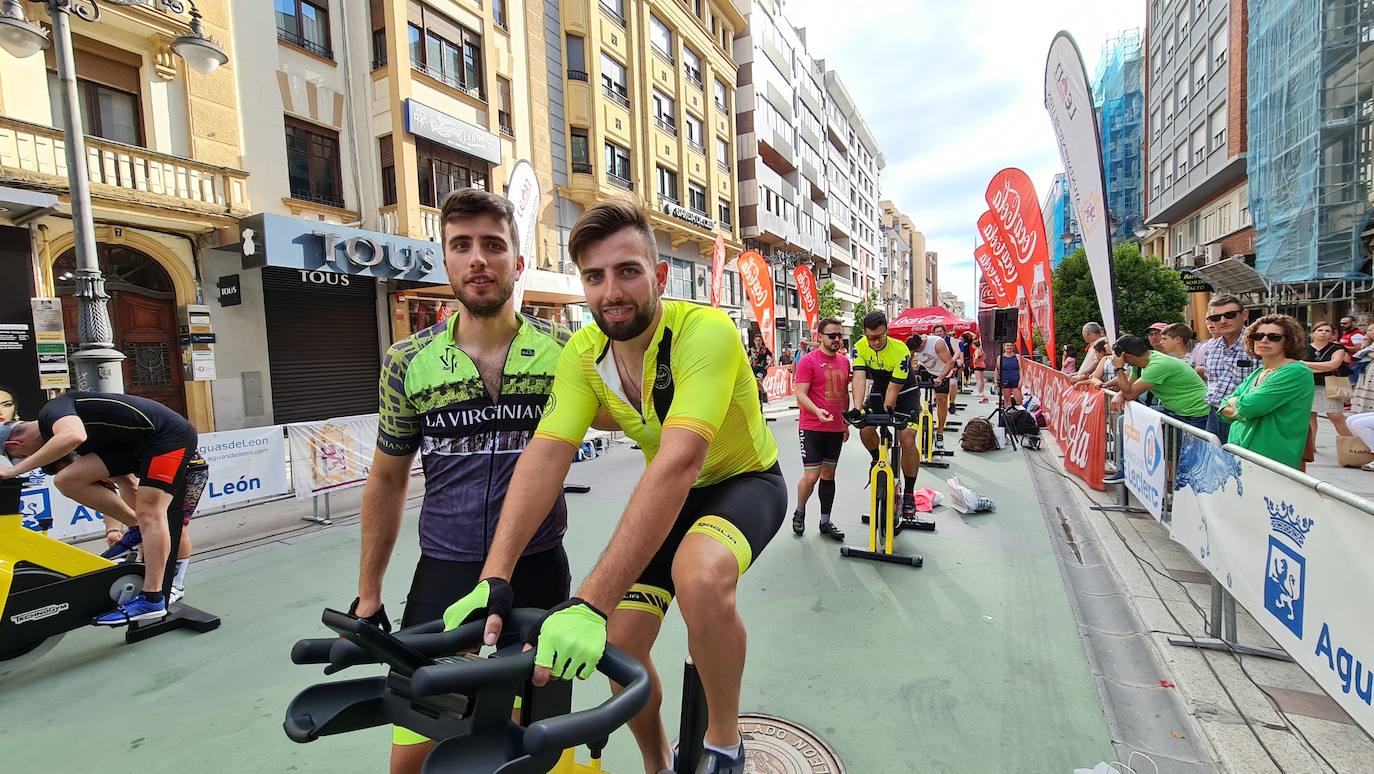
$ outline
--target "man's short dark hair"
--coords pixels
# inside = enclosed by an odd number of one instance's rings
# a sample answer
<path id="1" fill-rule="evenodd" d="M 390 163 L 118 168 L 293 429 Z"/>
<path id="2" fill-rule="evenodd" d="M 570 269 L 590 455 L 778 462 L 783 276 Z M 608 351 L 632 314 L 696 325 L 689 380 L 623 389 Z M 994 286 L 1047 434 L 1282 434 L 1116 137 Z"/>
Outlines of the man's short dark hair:
<path id="1" fill-rule="evenodd" d="M 1152 349 L 1147 339 L 1133 335 L 1125 335 L 1118 338 L 1114 344 L 1114 350 L 1135 357 L 1147 356 Z"/>
<path id="2" fill-rule="evenodd" d="M 643 238 L 646 249 L 646 258 L 651 266 L 657 262 L 657 242 L 644 209 L 638 202 L 625 198 L 614 198 L 599 202 L 588 209 L 577 221 L 571 231 L 568 244 L 569 254 L 574 263 L 580 266 L 582 256 L 593 246 L 628 228 L 636 230 Z"/>
<path id="3" fill-rule="evenodd" d="M 1183 323 L 1175 323 L 1164 329 L 1161 333 L 1181 340 L 1186 343 L 1192 341 L 1194 337 L 1193 329 L 1189 326 Z"/>
<path id="4" fill-rule="evenodd" d="M 821 319 L 817 326 L 817 333 L 823 333 L 826 328 L 831 325 L 835 325 L 843 328 L 843 323 L 839 320 L 832 317 Z"/>
<path id="5" fill-rule="evenodd" d="M 443 201 L 441 212 L 441 224 L 483 216 L 489 216 L 507 224 L 510 232 L 512 253 L 518 255 L 520 251 L 520 241 L 512 202 L 501 196 L 478 188 L 458 188 L 449 193 Z"/>
<path id="6" fill-rule="evenodd" d="M 866 314 L 862 321 L 863 330 L 875 330 L 886 326 L 888 322 L 886 315 L 882 310 L 875 310 Z"/>
<path id="7" fill-rule="evenodd" d="M 1209 308 L 1218 308 L 1231 305 L 1234 305 L 1242 309 L 1245 307 L 1237 296 L 1230 294 L 1221 294 L 1211 298 L 1208 304 Z"/>

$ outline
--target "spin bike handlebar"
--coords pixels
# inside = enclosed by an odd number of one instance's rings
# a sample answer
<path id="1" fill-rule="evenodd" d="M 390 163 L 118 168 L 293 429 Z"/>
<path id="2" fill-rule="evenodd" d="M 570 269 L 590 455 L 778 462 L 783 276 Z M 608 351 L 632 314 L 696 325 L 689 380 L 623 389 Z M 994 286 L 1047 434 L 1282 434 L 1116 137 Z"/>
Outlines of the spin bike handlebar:
<path id="1" fill-rule="evenodd" d="M 862 411 L 859 416 L 855 417 L 852 412 L 846 412 L 844 420 L 852 426 L 860 428 L 867 427 L 878 427 L 897 428 L 906 427 L 912 418 L 910 414 L 893 410 L 889 412 L 880 412 Z"/>

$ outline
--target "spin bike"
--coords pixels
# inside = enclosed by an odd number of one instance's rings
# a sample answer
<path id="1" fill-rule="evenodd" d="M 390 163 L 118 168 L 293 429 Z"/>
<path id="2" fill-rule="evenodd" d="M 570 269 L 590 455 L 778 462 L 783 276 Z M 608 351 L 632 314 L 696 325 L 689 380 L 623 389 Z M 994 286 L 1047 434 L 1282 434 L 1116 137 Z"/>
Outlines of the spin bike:
<path id="1" fill-rule="evenodd" d="M 88 625 L 91 620 L 138 594 L 143 587 L 144 565 L 136 561 L 114 562 L 25 527 L 20 509 L 23 479 L 0 480 L 0 607 L 0 663 L 25 656 L 35 659 L 54 647 L 67 632 Z M 202 632 L 219 627 L 219 618 L 178 602 L 170 607 L 167 616 L 158 621 L 129 623 L 125 641 L 133 643 L 180 627 Z M 175 499 L 169 512 L 177 515 L 169 520 L 172 547 L 163 592 L 169 594 L 182 526 L 180 501 Z M 15 671 L 12 666 L 0 666 L 0 671 Z"/>
<path id="2" fill-rule="evenodd" d="M 944 469 L 949 467 L 949 463 L 938 458 L 954 456 L 954 452 L 936 447 L 935 440 L 937 433 L 936 417 L 933 408 L 935 397 L 933 380 L 928 379 L 918 382 L 918 402 L 921 408 L 916 424 L 916 446 L 921 464 L 928 467 Z M 947 421 L 947 429 L 951 426 L 957 426 L 961 423 Z M 951 395 L 951 410 L 953 408 Z"/>
<path id="3" fill-rule="evenodd" d="M 849 423 L 858 428 L 873 427 L 877 429 L 879 445 L 877 462 L 870 471 L 870 512 L 861 519 L 869 525 L 869 541 L 867 550 L 846 545 L 840 548 L 841 557 L 867 559 L 921 567 L 924 557 L 914 554 L 899 554 L 894 552 L 893 541 L 904 527 L 903 520 L 896 515 L 896 477 L 894 472 L 900 464 L 900 444 L 895 443 L 894 429 L 908 426 L 910 416 L 900 412 L 883 413 L 865 412 L 860 419 Z M 912 528 L 934 530 L 934 522 L 921 521 L 904 525 Z"/>
<path id="4" fill-rule="evenodd" d="M 325 736 L 396 723 L 438 741 L 421 769 L 426 774 L 589 774 L 601 773 L 601 755 L 611 733 L 644 709 L 652 689 L 646 668 L 609 643 L 596 669 L 624 688 L 595 708 L 571 713 L 572 680 L 553 680 L 540 689 L 531 684 L 535 650 L 521 651 L 535 641 L 544 611 L 526 608 L 512 611 L 492 657 L 479 657 L 486 617 L 443 633 L 441 621 L 433 621 L 390 634 L 365 621 L 333 610 L 324 610 L 323 623 L 340 637 L 300 640 L 290 654 L 295 664 L 327 664 L 325 675 L 362 664 L 385 664 L 387 675 L 317 684 L 298 694 L 288 707 L 283 730 L 291 740 L 304 744 Z M 704 691 L 689 658 L 686 665 L 676 774 L 692 774 L 701 755 L 707 719 Z M 589 747 L 590 763 L 577 762 L 574 751 L 579 746 Z"/>

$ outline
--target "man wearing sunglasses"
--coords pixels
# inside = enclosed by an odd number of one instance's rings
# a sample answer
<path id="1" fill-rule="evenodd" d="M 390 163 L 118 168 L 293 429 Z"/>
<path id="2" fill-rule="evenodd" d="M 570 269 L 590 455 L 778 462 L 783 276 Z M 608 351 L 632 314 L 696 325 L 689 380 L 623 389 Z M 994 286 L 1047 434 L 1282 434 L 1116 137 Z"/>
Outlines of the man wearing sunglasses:
<path id="1" fill-rule="evenodd" d="M 1217 412 L 1223 401 L 1255 368 L 1254 361 L 1246 351 L 1242 333 L 1248 318 L 1238 297 L 1229 294 L 1214 297 L 1208 305 L 1207 328 L 1212 338 L 1198 346 L 1202 364 L 1197 371 L 1207 383 L 1206 401 L 1210 407 L 1206 430 L 1217 435 L 1223 444 L 1227 441 L 1231 424 L 1221 421 Z"/>
<path id="2" fill-rule="evenodd" d="M 843 326 L 838 319 L 827 318 L 818 322 L 817 347 L 799 360 L 796 370 L 796 396 L 800 410 L 800 440 L 804 471 L 797 488 L 797 505 L 793 518 L 794 534 L 801 535 L 804 531 L 806 506 L 813 491 L 818 487 L 821 510 L 818 528 L 821 533 L 837 541 L 843 541 L 845 535 L 830 521 L 835 492 L 835 474 L 838 458 L 850 434 L 842 416 L 849 406 L 850 362 L 843 351 Z"/>

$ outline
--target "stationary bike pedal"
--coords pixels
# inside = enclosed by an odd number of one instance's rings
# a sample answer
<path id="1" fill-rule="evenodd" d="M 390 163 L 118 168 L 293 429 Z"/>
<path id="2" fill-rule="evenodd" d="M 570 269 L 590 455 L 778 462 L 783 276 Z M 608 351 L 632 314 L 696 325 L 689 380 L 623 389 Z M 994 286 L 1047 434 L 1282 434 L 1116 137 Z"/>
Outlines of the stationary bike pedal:
<path id="1" fill-rule="evenodd" d="M 904 530 L 930 531 L 932 532 L 936 530 L 936 523 L 932 520 L 922 520 L 914 518 L 905 518 L 900 521 L 900 528 Z"/>

